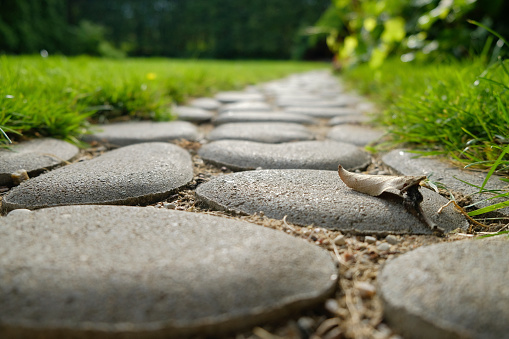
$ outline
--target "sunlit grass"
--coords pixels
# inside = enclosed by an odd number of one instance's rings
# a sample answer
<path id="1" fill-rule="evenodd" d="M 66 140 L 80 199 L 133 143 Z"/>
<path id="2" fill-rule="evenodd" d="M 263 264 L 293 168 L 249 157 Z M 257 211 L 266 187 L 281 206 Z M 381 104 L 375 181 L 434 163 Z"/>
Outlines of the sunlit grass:
<path id="1" fill-rule="evenodd" d="M 135 59 L 113 60 L 84 57 L 68 58 L 59 56 L 44 58 L 37 56 L 26 56 L 20 57 L 0 56 L 0 144 L 8 142 L 8 138 L 17 140 L 23 137 L 51 136 L 76 142 L 79 135 L 86 132 L 89 121 L 109 121 L 117 119 L 140 119 L 169 120 L 173 118 L 170 108 L 172 103 L 181 103 L 192 97 L 207 96 L 221 90 L 240 89 L 247 85 L 282 77 L 292 73 L 327 67 L 328 65 L 317 63 L 278 61 L 217 61 L 158 59 Z"/>
<path id="2" fill-rule="evenodd" d="M 442 154 L 466 166 L 485 169 L 496 167 L 491 173 L 509 174 L 509 156 L 506 148 L 509 143 L 509 116 L 508 112 L 509 96 L 509 74 L 506 70 L 509 62 L 495 64 L 486 70 L 481 61 L 455 62 L 444 64 L 410 64 L 392 60 L 375 73 L 367 67 L 360 67 L 345 74 L 348 80 L 386 108 L 377 120 L 389 130 L 389 143 L 382 146 L 399 146 L 404 145 L 418 150 L 427 155 Z"/>

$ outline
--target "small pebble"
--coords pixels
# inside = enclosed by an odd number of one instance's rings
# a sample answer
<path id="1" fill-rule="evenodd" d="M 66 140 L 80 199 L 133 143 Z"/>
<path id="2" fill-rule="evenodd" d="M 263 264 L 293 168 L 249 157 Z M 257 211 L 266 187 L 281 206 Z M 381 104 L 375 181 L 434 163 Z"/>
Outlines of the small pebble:
<path id="1" fill-rule="evenodd" d="M 383 242 L 385 243 L 382 243 L 377 246 L 377 250 L 382 252 L 389 251 L 391 247 L 391 245 L 387 243 Z"/>
<path id="2" fill-rule="evenodd" d="M 385 239 L 389 244 L 394 245 L 399 243 L 399 239 L 396 236 L 392 235 L 387 235 Z"/>
<path id="3" fill-rule="evenodd" d="M 370 283 L 361 281 L 354 283 L 354 286 L 357 290 L 359 294 L 362 298 L 369 298 L 373 297 L 376 293 L 376 289 L 375 286 Z"/>
<path id="4" fill-rule="evenodd" d="M 28 180 L 29 178 L 27 171 L 23 169 L 20 169 L 11 174 L 11 178 L 14 184 L 14 185 L 18 185 L 22 183 L 24 181 Z"/>
<path id="5" fill-rule="evenodd" d="M 325 309 L 330 312 L 334 314 L 337 314 L 340 308 L 337 300 L 333 299 L 327 299 L 325 302 Z"/>
<path id="6" fill-rule="evenodd" d="M 304 316 L 298 319 L 297 322 L 298 327 L 308 333 L 311 333 L 313 328 L 315 324 L 315 320 L 313 318 Z"/>
<path id="7" fill-rule="evenodd" d="M 345 245 L 346 243 L 346 239 L 344 235 L 341 234 L 337 236 L 334 240 L 334 244 L 338 246 Z"/>
<path id="8" fill-rule="evenodd" d="M 175 209 L 176 207 L 177 206 L 173 203 L 163 203 L 163 207 L 167 209 Z"/>
<path id="9" fill-rule="evenodd" d="M 373 244 L 376 243 L 377 239 L 375 237 L 371 236 L 366 236 L 364 240 L 365 242 L 369 244 Z"/>

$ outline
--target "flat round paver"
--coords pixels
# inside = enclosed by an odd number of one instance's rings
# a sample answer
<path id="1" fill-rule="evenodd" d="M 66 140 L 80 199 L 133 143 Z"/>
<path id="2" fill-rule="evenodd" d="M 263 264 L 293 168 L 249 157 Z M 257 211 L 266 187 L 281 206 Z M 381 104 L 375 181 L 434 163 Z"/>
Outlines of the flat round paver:
<path id="1" fill-rule="evenodd" d="M 124 146 L 138 143 L 160 141 L 170 141 L 182 139 L 193 141 L 197 140 L 199 136 L 196 127 L 191 123 L 183 121 L 161 122 L 142 121 L 140 122 L 132 122 L 116 123 L 96 126 L 100 131 L 91 135 L 85 135 L 82 139 L 88 142 L 95 141 L 105 142 L 119 146 Z"/>
<path id="2" fill-rule="evenodd" d="M 78 147 L 64 141 L 48 138 L 42 138 L 20 143 L 12 146 L 10 149 L 0 149 L 0 185 L 11 185 L 12 181 L 11 174 L 19 170 L 26 170 L 30 177 L 37 175 L 44 171 L 52 168 L 70 160 L 77 155 L 79 151 Z"/>
<path id="3" fill-rule="evenodd" d="M 359 146 L 365 146 L 381 138 L 385 134 L 380 130 L 374 129 L 370 127 L 357 125 L 344 124 L 342 125 L 338 125 L 331 128 L 327 135 L 327 138 L 338 141 L 343 142 L 350 143 Z"/>
<path id="4" fill-rule="evenodd" d="M 214 129 L 208 134 L 207 139 L 212 141 L 219 140 L 224 140 L 228 139 L 254 141 L 268 143 L 278 143 L 296 141 L 313 140 L 314 136 L 312 132 L 302 125 L 291 123 L 256 123 L 232 123 L 220 125 Z"/>
<path id="5" fill-rule="evenodd" d="M 335 107 L 286 107 L 284 112 L 302 114 L 317 118 L 332 118 L 338 116 L 347 115 L 351 115 L 360 114 L 360 112 L 356 110 L 351 108 Z"/>
<path id="6" fill-rule="evenodd" d="M 265 97 L 260 93 L 253 92 L 231 91 L 227 91 L 225 92 L 221 92 L 215 95 L 215 99 L 222 103 L 232 103 L 242 101 L 264 101 Z"/>
<path id="7" fill-rule="evenodd" d="M 198 98 L 191 100 L 190 105 L 190 106 L 199 108 L 207 110 L 216 110 L 221 106 L 220 102 L 216 100 L 217 99 L 202 97 L 204 98 Z"/>
<path id="8" fill-rule="evenodd" d="M 331 141 L 308 141 L 276 144 L 272 144 L 233 140 L 223 140 L 204 145 L 199 151 L 199 155 L 205 160 L 220 166 L 225 166 L 234 170 L 248 170 L 260 168 L 267 169 L 312 169 L 335 170 L 339 164 L 348 169 L 354 169 L 366 167 L 370 162 L 370 155 L 353 145 Z"/>
<path id="9" fill-rule="evenodd" d="M 339 99 L 335 100 L 329 100 L 323 99 L 315 101 L 305 100 L 278 100 L 277 105 L 281 107 L 302 107 L 321 108 L 325 108 L 344 107 L 350 104 L 348 101 Z"/>
<path id="10" fill-rule="evenodd" d="M 306 241 L 289 236 L 281 232 L 245 222 L 201 214 L 151 208 L 116 206 L 65 206 L 6 216 L 0 229 L 1 250 L 0 265 L 0 336 L 25 338 L 42 337 L 78 337 L 83 338 L 112 337 L 147 338 L 188 337 L 194 335 L 215 335 L 229 330 L 246 329 L 269 320 L 277 319 L 321 302 L 332 293 L 337 285 L 337 269 L 329 253 Z"/>
<path id="11" fill-rule="evenodd" d="M 196 192 L 199 199 L 210 207 L 242 214 L 252 214 L 263 211 L 266 216 L 277 219 L 282 219 L 286 216 L 288 221 L 301 225 L 313 225 L 330 229 L 366 234 L 386 234 L 390 233 L 401 234 L 433 234 L 430 229 L 404 208 L 402 200 L 387 194 L 380 197 L 375 197 L 352 190 L 342 183 L 336 171 L 302 170 L 264 170 L 241 172 L 217 177 L 199 186 Z M 460 228 L 466 229 L 468 224 L 464 216 L 448 205 L 438 216 L 437 212 L 448 200 L 427 189 L 421 189 L 424 199 L 421 205 L 426 215 L 447 232 Z"/>
<path id="12" fill-rule="evenodd" d="M 384 304 L 385 317 L 391 326 L 406 338 L 478 338 L 489 339 L 508 338 L 509 311 L 509 240 L 505 239 L 475 240 L 439 244 L 419 248 L 386 263 L 378 278 L 379 292 Z"/>
<path id="13" fill-rule="evenodd" d="M 213 120 L 215 124 L 235 123 L 242 122 L 284 122 L 289 123 L 310 124 L 314 124 L 315 120 L 308 116 L 301 114 L 279 112 L 275 111 L 273 112 L 226 112 L 220 114 Z"/>
<path id="14" fill-rule="evenodd" d="M 214 117 L 214 113 L 204 109 L 196 107 L 184 106 L 177 106 L 172 110 L 176 113 L 179 120 L 199 123 L 202 122 L 208 122 Z"/>
<path id="15" fill-rule="evenodd" d="M 329 126 L 333 126 L 347 124 L 358 124 L 367 123 L 371 121 L 372 119 L 368 116 L 364 114 L 360 113 L 359 113 L 352 115 L 348 115 L 336 116 L 333 118 L 329 120 L 328 124 Z"/>
<path id="16" fill-rule="evenodd" d="M 34 209 L 63 205 L 88 204 L 146 204 L 163 199 L 188 183 L 193 178 L 193 171 L 191 158 L 188 152 L 178 146 L 167 143 L 144 143 L 121 148 L 111 151 L 91 160 L 75 163 L 49 172 L 24 182 L 13 189 L 3 197 L 2 206 L 3 211 L 21 208 Z"/>
<path id="17" fill-rule="evenodd" d="M 241 101 L 224 105 L 220 108 L 219 112 L 233 112 L 254 111 L 265 112 L 271 110 L 271 106 L 267 103 L 262 101 Z"/>

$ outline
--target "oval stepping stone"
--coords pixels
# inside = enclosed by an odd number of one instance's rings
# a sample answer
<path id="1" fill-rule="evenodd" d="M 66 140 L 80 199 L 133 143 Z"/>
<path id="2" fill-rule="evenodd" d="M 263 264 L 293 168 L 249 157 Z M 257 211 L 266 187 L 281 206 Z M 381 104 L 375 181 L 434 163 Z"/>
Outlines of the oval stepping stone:
<path id="1" fill-rule="evenodd" d="M 337 269 L 329 253 L 307 242 L 274 230 L 245 222 L 195 213 L 149 208 L 118 206 L 65 206 L 4 217 L 0 233 L 2 252 L 0 259 L 0 336 L 30 337 L 78 337 L 82 338 L 111 337 L 182 337 L 213 335 L 231 330 L 246 329 L 269 320 L 273 320 L 322 302 L 332 293 L 337 285 Z"/>
<path id="2" fill-rule="evenodd" d="M 194 122 L 208 122 L 214 117 L 214 113 L 201 108 L 185 106 L 179 106 L 172 109 L 177 115 L 179 120 Z"/>
<path id="3" fill-rule="evenodd" d="M 195 99 L 190 102 L 190 106 L 191 106 L 207 110 L 217 110 L 220 106 L 221 104 L 216 100 L 212 98 L 207 98 L 203 97 L 205 98 L 199 98 Z"/>
<path id="4" fill-rule="evenodd" d="M 233 139 L 238 140 L 244 140 L 268 143 L 280 143 L 285 142 L 310 140 L 314 139 L 313 133 L 303 126 L 298 124 L 286 123 L 230 123 L 228 124 L 220 125 L 210 132 L 207 138 L 212 141 L 217 140 Z"/>
<path id="5" fill-rule="evenodd" d="M 347 100 L 325 100 L 323 99 L 318 101 L 300 100 L 279 100 L 277 103 L 278 106 L 283 107 L 304 107 L 321 108 L 325 108 L 344 107 L 350 104 Z"/>
<path id="6" fill-rule="evenodd" d="M 310 141 L 276 144 L 259 143 L 247 141 L 223 140 L 204 145 L 199 151 L 199 155 L 205 160 L 220 166 L 225 166 L 235 170 L 249 170 L 258 168 L 273 169 L 312 169 L 335 170 L 340 162 L 345 168 L 353 169 L 366 167 L 370 161 L 369 155 L 353 145 L 330 141 Z"/>
<path id="7" fill-rule="evenodd" d="M 359 111 L 351 108 L 322 107 L 286 107 L 284 112 L 302 114 L 317 118 L 331 118 L 342 115 L 354 115 L 359 114 Z"/>
<path id="8" fill-rule="evenodd" d="M 276 112 L 226 112 L 218 115 L 214 120 L 214 124 L 236 123 L 241 122 L 286 122 L 291 123 L 310 124 L 314 124 L 315 120 L 308 116 L 301 114 L 290 113 Z"/>
<path id="9" fill-rule="evenodd" d="M 479 194 L 479 188 L 483 183 L 486 177 L 486 173 L 467 170 L 462 169 L 458 167 L 436 158 L 422 157 L 417 157 L 416 153 L 411 153 L 401 149 L 397 149 L 390 152 L 382 157 L 382 161 L 387 165 L 403 175 L 431 175 L 430 180 L 441 182 L 449 189 L 471 197 L 473 202 L 479 202 L 475 207 L 479 208 L 505 201 L 503 198 L 492 199 L 488 201 L 482 201 L 485 199 L 492 198 L 493 194 L 487 193 Z M 503 177 L 492 175 L 485 187 L 488 190 L 493 190 L 501 192 L 499 193 L 507 192 L 507 183 L 501 180 Z M 509 216 L 509 207 L 494 211 L 495 213 Z M 463 183 L 467 182 L 478 187 L 476 187 Z"/>
<path id="10" fill-rule="evenodd" d="M 265 97 L 262 94 L 254 92 L 229 91 L 225 92 L 221 92 L 215 95 L 215 97 L 219 102 L 224 103 L 231 103 L 241 101 L 264 101 Z"/>
<path id="11" fill-rule="evenodd" d="M 219 111 L 220 113 L 223 112 L 231 112 L 254 111 L 270 111 L 271 107 L 268 103 L 260 101 L 240 101 L 242 102 L 237 102 L 229 104 L 224 105 Z"/>
<path id="12" fill-rule="evenodd" d="M 188 183 L 193 178 L 193 171 L 191 158 L 188 152 L 178 146 L 167 143 L 144 143 L 121 148 L 106 153 L 96 158 L 62 167 L 29 180 L 16 187 L 3 197 L 2 206 L 3 211 L 21 208 L 34 209 L 63 205 L 86 204 L 146 204 L 163 199 Z"/>
<path id="13" fill-rule="evenodd" d="M 19 170 L 26 170 L 30 177 L 38 175 L 44 171 L 52 168 L 72 159 L 79 153 L 79 148 L 67 142 L 55 139 L 46 138 L 36 139 L 14 145 L 9 149 L 0 149 L 0 185 L 12 185 L 12 181 L 11 174 Z"/>
<path id="14" fill-rule="evenodd" d="M 396 331 L 409 338 L 476 338 L 495 339 L 508 337 L 509 314 L 508 310 L 509 300 L 509 242 L 505 240 L 472 240 L 439 244 L 420 248 L 387 262 L 378 278 L 379 292 L 384 304 L 385 318 Z"/>
<path id="15" fill-rule="evenodd" d="M 336 116 L 328 121 L 328 125 L 333 126 L 345 124 L 358 124 L 367 123 L 371 121 L 371 118 L 366 115 L 362 114 L 354 114 L 356 115 L 352 115 Z"/>
<path id="16" fill-rule="evenodd" d="M 199 138 L 197 130 L 193 124 L 184 121 L 162 122 L 140 121 L 142 122 L 128 122 L 99 125 L 97 127 L 100 131 L 91 135 L 86 135 L 82 138 L 88 142 L 95 141 L 106 142 L 114 145 L 123 146 L 139 143 L 158 141 L 169 141 L 183 139 L 194 141 Z"/>
<path id="17" fill-rule="evenodd" d="M 277 219 L 282 219 L 287 215 L 287 220 L 300 225 L 313 225 L 330 229 L 365 234 L 409 233 L 414 234 L 432 234 L 430 229 L 404 208 L 401 199 L 386 195 L 382 197 L 375 197 L 363 194 L 346 187 L 340 179 L 336 171 L 296 170 L 266 170 L 242 172 L 221 176 L 199 186 L 196 192 L 199 199 L 210 207 L 242 214 L 252 214 L 263 211 L 266 216 Z M 421 189 L 424 199 L 421 205 L 426 215 L 447 232 L 460 228 L 466 228 L 468 224 L 464 216 L 448 205 L 439 216 L 437 212 L 448 200 L 427 189 Z"/>
<path id="18" fill-rule="evenodd" d="M 384 134 L 382 131 L 365 126 L 344 124 L 345 125 L 338 125 L 331 128 L 327 135 L 327 138 L 338 141 L 343 142 L 350 143 L 359 146 L 365 146 L 381 138 Z"/>

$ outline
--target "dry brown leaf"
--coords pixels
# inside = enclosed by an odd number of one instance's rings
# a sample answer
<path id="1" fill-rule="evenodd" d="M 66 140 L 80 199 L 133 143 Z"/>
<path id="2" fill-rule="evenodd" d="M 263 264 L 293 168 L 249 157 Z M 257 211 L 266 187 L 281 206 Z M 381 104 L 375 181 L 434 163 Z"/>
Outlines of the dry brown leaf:
<path id="1" fill-rule="evenodd" d="M 350 172 L 346 170 L 340 165 L 338 167 L 338 172 L 341 179 L 347 186 L 357 191 L 374 196 L 378 196 L 385 192 L 386 192 L 402 196 L 410 187 L 418 185 L 427 176 L 396 176 L 374 175 L 359 174 Z"/>

